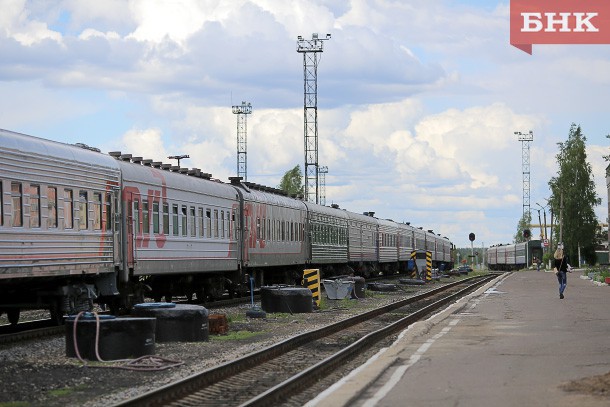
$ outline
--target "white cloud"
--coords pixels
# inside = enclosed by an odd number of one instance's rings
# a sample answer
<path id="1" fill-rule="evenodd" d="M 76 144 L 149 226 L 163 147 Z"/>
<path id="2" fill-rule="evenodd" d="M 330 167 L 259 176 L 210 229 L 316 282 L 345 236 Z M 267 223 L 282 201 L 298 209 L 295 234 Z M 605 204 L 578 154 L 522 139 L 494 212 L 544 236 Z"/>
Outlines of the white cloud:
<path id="1" fill-rule="evenodd" d="M 489 244 L 511 240 L 522 208 L 521 146 L 512 132 L 534 130 L 535 139 L 531 146 L 532 202 L 548 197 L 547 181 L 556 170 L 556 143 L 565 138 L 571 122 L 582 124 L 590 141 L 589 151 L 599 195 L 605 197 L 604 162 L 598 157 L 607 147 L 607 108 L 609 50 L 604 46 L 538 46 L 530 57 L 508 44 L 508 2 L 422 1 L 248 0 L 223 1 L 71 0 L 38 2 L 5 0 L 0 18 L 0 89 L 9 97 L 0 102 L 0 119 L 7 126 L 39 136 L 98 145 L 98 141 L 72 138 L 104 135 L 108 148 L 167 162 L 167 154 L 191 154 L 183 165 L 200 168 L 223 180 L 236 173 L 236 116 L 231 113 L 232 98 L 251 102 L 255 110 L 248 118 L 248 179 L 275 187 L 285 171 L 303 162 L 303 58 L 296 51 L 296 37 L 331 33 L 318 66 L 319 163 L 328 167 L 326 198 L 352 211 L 376 211 L 379 216 L 408 220 L 469 245 L 467 234 L 472 231 Z M 597 211 L 605 219 L 605 209 Z"/>
<path id="2" fill-rule="evenodd" d="M 167 157 L 168 156 L 162 138 L 161 129 L 131 129 L 123 135 L 122 140 L 123 147 L 119 150 L 126 154 L 131 154 L 135 157 L 140 156 L 146 159 L 151 159 L 155 161 L 168 162 Z"/>
<path id="3" fill-rule="evenodd" d="M 2 13 L 0 13 L 0 25 L 3 29 L 4 33 L 7 38 L 11 38 L 26 46 L 30 46 L 43 40 L 48 39 L 61 42 L 62 36 L 57 32 L 49 29 L 47 23 L 40 21 L 29 19 L 29 13 L 26 7 L 26 0 L 5 0 L 2 4 Z"/>

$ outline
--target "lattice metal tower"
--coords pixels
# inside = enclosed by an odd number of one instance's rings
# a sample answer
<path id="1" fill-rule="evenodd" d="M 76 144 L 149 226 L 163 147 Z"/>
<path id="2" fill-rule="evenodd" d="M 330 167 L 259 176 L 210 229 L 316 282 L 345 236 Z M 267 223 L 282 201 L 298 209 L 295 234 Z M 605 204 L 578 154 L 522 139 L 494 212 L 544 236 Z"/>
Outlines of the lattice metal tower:
<path id="1" fill-rule="evenodd" d="M 307 201 L 319 203 L 319 195 L 318 186 L 319 182 L 318 165 L 318 134 L 317 111 L 317 76 L 318 54 L 323 52 L 323 41 L 330 39 L 331 35 L 327 33 L 325 38 L 319 38 L 318 34 L 314 33 L 311 40 L 305 40 L 302 36 L 298 36 L 297 47 L 298 52 L 303 54 L 304 78 L 304 135 L 305 157 L 305 171 L 304 194 Z"/>
<path id="2" fill-rule="evenodd" d="M 247 181 L 247 115 L 252 113 L 252 107 L 250 103 L 242 102 L 242 105 L 232 106 L 232 112 L 237 115 L 237 176 L 242 177 L 244 181 Z"/>
<path id="3" fill-rule="evenodd" d="M 530 129 L 529 133 L 514 132 L 514 134 L 518 136 L 518 140 L 522 142 L 522 163 L 523 185 L 523 215 L 530 212 L 530 143 L 533 139 L 533 133 Z"/>
<path id="4" fill-rule="evenodd" d="M 320 180 L 320 205 L 326 205 L 325 183 L 325 176 L 328 172 L 328 167 L 326 166 L 321 166 L 318 171 Z"/>

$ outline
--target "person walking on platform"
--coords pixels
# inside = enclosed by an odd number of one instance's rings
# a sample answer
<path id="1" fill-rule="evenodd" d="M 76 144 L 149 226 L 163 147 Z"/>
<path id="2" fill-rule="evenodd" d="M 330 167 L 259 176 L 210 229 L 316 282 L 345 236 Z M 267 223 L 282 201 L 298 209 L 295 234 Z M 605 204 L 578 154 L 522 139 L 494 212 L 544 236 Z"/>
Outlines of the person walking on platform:
<path id="1" fill-rule="evenodd" d="M 557 249 L 554 254 L 554 261 L 555 273 L 557 277 L 559 285 L 559 291 L 560 299 L 564 299 L 564 291 L 567 285 L 567 272 L 571 272 L 571 267 L 568 262 L 569 262 L 568 256 L 564 254 L 563 249 L 563 245 L 559 245 Z"/>

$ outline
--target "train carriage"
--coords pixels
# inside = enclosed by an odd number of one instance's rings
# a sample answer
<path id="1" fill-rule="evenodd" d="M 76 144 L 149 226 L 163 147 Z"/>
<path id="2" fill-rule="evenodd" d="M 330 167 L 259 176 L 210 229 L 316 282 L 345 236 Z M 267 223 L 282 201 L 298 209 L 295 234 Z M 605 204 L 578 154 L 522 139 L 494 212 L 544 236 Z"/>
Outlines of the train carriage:
<path id="1" fill-rule="evenodd" d="M 346 268 L 348 261 L 348 224 L 349 220 L 347 211 L 342 210 L 335 206 L 327 207 L 308 202 L 304 202 L 307 208 L 307 221 L 306 240 L 308 244 L 308 250 L 311 267 L 322 269 L 323 274 L 327 276 L 341 274 L 346 274 L 349 272 Z"/>
<path id="2" fill-rule="evenodd" d="M 526 258 L 527 252 L 526 254 L 527 248 L 526 247 L 527 243 L 526 242 L 523 242 L 515 244 L 515 264 L 523 265 L 526 264 Z"/>
<path id="3" fill-rule="evenodd" d="M 235 272 L 238 268 L 239 254 L 236 217 L 239 207 L 236 191 L 229 185 L 211 180 L 208 174 L 203 174 L 199 171 L 186 172 L 171 166 L 118 153 L 113 153 L 120 166 L 122 175 L 122 200 L 124 207 L 122 246 L 124 251 L 120 279 L 125 284 L 131 281 L 144 281 L 152 287 L 152 297 L 159 301 L 163 295 L 170 301 L 172 293 L 190 296 L 195 293 L 200 299 L 221 296 L 224 291 L 226 278 L 237 279 Z"/>
<path id="4" fill-rule="evenodd" d="M 365 276 L 368 276 L 376 271 L 376 264 L 378 256 L 377 245 L 378 221 L 370 213 L 362 214 L 358 214 L 351 212 L 347 212 L 349 221 L 348 254 L 349 265 L 358 273 Z"/>
<path id="5" fill-rule="evenodd" d="M 307 263 L 308 257 L 305 247 L 305 229 L 307 209 L 303 201 L 280 194 L 274 189 L 233 179 L 233 185 L 238 193 L 242 210 L 243 219 L 242 224 L 243 243 L 242 254 L 242 268 L 256 271 L 265 272 L 268 280 L 264 280 L 260 272 L 257 277 L 260 283 L 272 283 L 273 267 L 282 267 L 293 268 Z"/>
<path id="6" fill-rule="evenodd" d="M 399 223 L 401 224 L 397 224 L 398 229 L 398 259 L 401 264 L 406 264 L 411 258 L 411 254 L 414 249 L 414 228 L 409 224 Z"/>
<path id="7" fill-rule="evenodd" d="M 493 270 L 493 266 L 497 264 L 498 260 L 498 248 L 495 246 L 493 246 L 487 249 L 487 263 L 490 270 Z"/>
<path id="8" fill-rule="evenodd" d="M 413 250 L 421 250 L 425 251 L 427 247 L 426 240 L 426 235 L 424 231 L 423 232 L 423 228 L 419 227 L 420 228 L 415 228 L 413 232 L 413 237 L 414 245 Z"/>
<path id="9" fill-rule="evenodd" d="M 116 227 L 113 213 L 119 185 L 119 167 L 111 157 L 92 150 L 33 137 L 0 129 L 0 248 L 0 311 L 7 312 L 12 321 L 18 319 L 20 308 L 48 306 L 54 316 L 88 307 L 93 298 L 92 292 L 94 287 L 102 294 L 112 295 L 117 292 L 113 274 L 119 253 L 113 238 Z M 71 300 L 64 301 L 66 294 L 70 294 Z"/>
<path id="10" fill-rule="evenodd" d="M 542 259 L 543 253 L 541 240 L 529 240 L 531 241 L 514 244 L 492 246 L 487 251 L 487 263 L 490 270 L 508 271 L 512 270 L 516 270 L 529 267 L 533 264 L 533 257 Z"/>
<path id="11" fill-rule="evenodd" d="M 295 282 L 304 268 L 319 267 L 325 275 L 355 273 L 367 277 L 380 271 L 392 273 L 408 261 L 413 250 L 430 248 L 436 257 L 445 256 L 450 243 L 425 232 L 407 225 L 375 218 L 372 212 L 358 214 L 289 197 L 276 189 L 245 182 L 236 176 L 225 184 L 198 170 L 182 168 L 117 152 L 104 154 L 93 148 L 54 142 L 0 129 L 0 313 L 8 313 L 10 322 L 17 323 L 21 308 L 48 308 L 59 322 L 63 314 L 92 309 L 93 302 L 110 305 L 112 312 L 124 312 L 146 296 L 158 301 L 178 295 L 196 296 L 200 301 L 217 298 L 227 293 L 243 293 L 250 288 L 248 276 L 255 276 L 256 286 L 278 282 Z"/>
<path id="12" fill-rule="evenodd" d="M 437 264 L 438 268 L 444 270 L 449 270 L 453 267 L 452 256 L 452 245 L 448 238 L 444 237 L 438 237 L 437 242 L 437 254 L 438 252 Z"/>
<path id="13" fill-rule="evenodd" d="M 396 222 L 389 220 L 378 219 L 378 259 L 381 270 L 386 274 L 398 272 L 398 251 L 399 249 L 398 244 L 399 228 Z"/>

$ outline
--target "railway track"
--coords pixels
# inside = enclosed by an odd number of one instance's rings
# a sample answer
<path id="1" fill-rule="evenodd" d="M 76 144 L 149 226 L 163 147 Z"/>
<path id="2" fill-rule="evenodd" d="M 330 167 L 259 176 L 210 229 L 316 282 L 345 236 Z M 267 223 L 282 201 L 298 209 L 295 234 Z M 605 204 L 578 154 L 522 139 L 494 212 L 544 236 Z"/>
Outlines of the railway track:
<path id="1" fill-rule="evenodd" d="M 347 361 L 366 351 L 380 341 L 387 338 L 449 303 L 465 295 L 496 276 L 489 275 L 461 280 L 385 306 L 308 333 L 296 336 L 260 351 L 200 373 L 124 402 L 119 406 L 153 406 L 157 405 L 184 406 L 264 406 L 281 404 L 310 386 Z"/>
<path id="2" fill-rule="evenodd" d="M 56 322 L 50 319 L 40 319 L 38 320 L 26 321 L 13 325 L 8 324 L 0 325 L 0 344 L 14 343 L 27 340 L 44 338 L 65 333 L 65 325 L 58 326 Z M 210 310 L 248 303 L 251 301 L 251 297 L 239 297 L 237 298 L 217 300 L 209 303 L 203 304 L 208 310 Z M 258 294 L 254 296 L 254 301 L 260 301 L 260 297 Z M 188 303 L 185 301 L 175 301 L 178 303 Z"/>
<path id="3" fill-rule="evenodd" d="M 0 344 L 6 344 L 35 339 L 60 335 L 65 333 L 65 328 L 63 325 L 57 326 L 56 322 L 50 319 L 38 319 L 31 321 L 25 321 L 15 325 L 7 324 L 0 325 Z M 201 304 L 209 310 L 211 310 L 238 305 L 245 304 L 251 302 L 251 296 L 242 296 L 244 297 L 227 298 Z M 404 275 L 396 275 L 394 276 L 382 276 L 369 278 L 368 282 L 383 281 L 404 277 Z M 260 302 L 260 294 L 255 289 L 254 302 Z M 185 300 L 177 300 L 176 303 L 190 303 Z"/>

